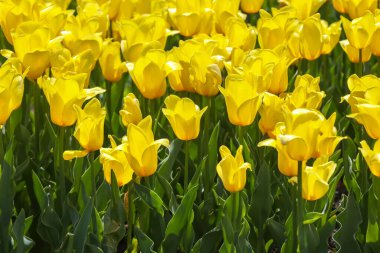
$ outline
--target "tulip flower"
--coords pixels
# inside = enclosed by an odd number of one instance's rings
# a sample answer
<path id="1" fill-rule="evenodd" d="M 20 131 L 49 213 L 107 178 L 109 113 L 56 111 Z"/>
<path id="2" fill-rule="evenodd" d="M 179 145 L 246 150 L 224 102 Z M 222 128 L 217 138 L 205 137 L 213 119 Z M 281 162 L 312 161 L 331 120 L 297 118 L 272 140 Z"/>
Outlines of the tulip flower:
<path id="1" fill-rule="evenodd" d="M 344 40 L 339 42 L 343 50 L 347 55 L 350 61 L 354 63 L 364 62 L 368 62 L 370 60 L 371 56 L 371 51 L 369 47 L 363 48 L 364 49 L 357 49 L 351 45 L 349 41 L 348 40 Z M 361 50 L 361 56 L 360 54 L 360 50 Z"/>
<path id="2" fill-rule="evenodd" d="M 320 91 L 319 82 L 320 84 L 320 77 L 315 78 L 307 74 L 302 76 L 297 76 L 295 82 L 295 86 L 294 91 L 290 94 L 286 94 L 285 100 L 288 107 L 292 110 L 298 108 L 319 109 L 322 103 L 322 99 L 325 97 L 325 93 L 322 91 Z"/>
<path id="3" fill-rule="evenodd" d="M 372 39 L 370 46 L 372 54 L 373 54 L 378 57 L 380 57 L 380 50 L 378 44 L 379 46 L 380 40 L 380 10 L 376 10 L 375 13 L 374 17 L 375 19 L 375 30 L 373 34 Z"/>
<path id="4" fill-rule="evenodd" d="M 290 177 L 297 176 L 298 172 L 298 164 L 296 160 L 290 158 L 287 151 L 288 147 L 287 146 L 282 144 L 280 139 L 276 137 L 284 133 L 285 129 L 285 125 L 284 122 L 278 122 L 275 127 L 273 134 L 274 138 L 267 139 L 258 143 L 258 147 L 262 147 L 264 146 L 271 147 L 276 149 L 278 154 L 278 163 L 277 163 L 279 171 L 284 175 Z"/>
<path id="5" fill-rule="evenodd" d="M 124 143 L 117 146 L 115 141 L 113 140 L 112 136 L 109 136 L 111 143 L 111 148 L 100 148 L 100 157 L 99 161 L 103 166 L 104 176 L 107 183 L 111 184 L 111 171 L 113 171 L 115 175 L 117 182 L 119 186 L 125 185 L 131 181 L 134 172 L 131 167 L 127 159 L 126 155 L 124 151 L 125 147 Z"/>
<path id="6" fill-rule="evenodd" d="M 238 192 L 242 190 L 245 186 L 246 182 L 246 170 L 251 168 L 251 164 L 244 161 L 242 152 L 244 147 L 240 145 L 236 153 L 235 158 L 231 153 L 231 151 L 224 145 L 219 148 L 219 150 L 221 157 L 221 161 L 218 163 L 216 168 L 218 176 L 221 178 L 224 188 L 230 192 Z"/>
<path id="7" fill-rule="evenodd" d="M 360 150 L 370 170 L 374 176 L 379 177 L 380 177 L 380 141 L 378 140 L 375 142 L 373 151 L 371 148 L 370 148 L 365 140 L 364 140 L 360 142 L 361 146 Z"/>
<path id="8" fill-rule="evenodd" d="M 283 122 L 284 120 L 283 118 L 282 107 L 285 103 L 284 99 L 270 93 L 265 92 L 263 96 L 263 101 L 261 106 L 259 110 L 260 118 L 259 123 L 259 127 L 260 131 L 264 134 L 268 134 L 271 138 L 275 138 L 275 127 L 278 122 Z"/>
<path id="9" fill-rule="evenodd" d="M 359 78 L 356 74 L 349 76 L 347 83 L 350 91 L 350 94 L 343 97 L 343 99 L 347 101 L 350 104 L 352 113 L 357 113 L 358 111 L 356 107 L 357 104 L 367 104 L 378 105 L 380 102 L 379 98 L 378 93 L 380 89 L 380 78 L 373 75 L 367 75 Z"/>
<path id="10" fill-rule="evenodd" d="M 297 15 L 299 19 L 303 20 L 311 16 L 316 13 L 317 13 L 318 9 L 328 0 L 310 0 L 306 1 L 302 0 L 281 0 L 281 2 L 283 2 L 289 6 L 293 7 L 297 11 Z"/>
<path id="11" fill-rule="evenodd" d="M 107 80 L 111 82 L 116 82 L 120 80 L 122 76 L 123 73 L 127 71 L 127 68 L 125 64 L 121 62 L 120 53 L 120 43 L 118 42 L 112 42 L 108 40 L 103 43 L 103 47 L 102 52 L 99 59 L 99 63 L 104 77 Z"/>
<path id="12" fill-rule="evenodd" d="M 310 201 L 314 201 L 319 199 L 323 197 L 327 192 L 329 188 L 328 182 L 334 172 L 337 165 L 333 161 L 328 162 L 328 157 L 324 156 L 319 158 L 314 161 L 313 166 L 306 166 L 302 171 L 302 195 L 303 199 Z"/>
<path id="13" fill-rule="evenodd" d="M 300 34 L 300 53 L 302 57 L 306 59 L 311 61 L 317 59 L 321 55 L 323 46 L 323 29 L 320 18 L 319 13 L 313 16 L 305 19 L 302 23 L 302 28 Z M 304 2 L 310 2 L 308 1 L 301 1 Z"/>
<path id="14" fill-rule="evenodd" d="M 227 20 L 231 17 L 236 17 L 238 13 L 240 0 L 217 0 L 213 1 L 213 8 L 215 15 L 216 27 L 216 31 L 220 33 L 225 33 L 225 25 Z"/>
<path id="15" fill-rule="evenodd" d="M 104 138 L 104 123 L 106 115 L 106 110 L 102 108 L 99 100 L 94 97 L 91 101 L 86 104 L 83 111 L 78 105 L 74 104 L 74 108 L 77 116 L 77 122 L 75 130 L 73 135 L 78 141 L 81 146 L 85 150 L 70 150 L 63 153 L 64 160 L 70 160 L 79 157 L 83 157 L 90 152 L 98 150 L 102 147 Z"/>
<path id="16" fill-rule="evenodd" d="M 166 91 L 166 77 L 173 71 L 180 69 L 180 65 L 173 62 L 167 61 L 165 51 L 158 49 L 154 49 L 156 50 L 151 50 L 137 60 L 136 63 L 127 63 L 127 66 L 130 73 L 132 79 L 141 93 L 145 98 L 152 99 L 160 97 L 164 95 Z"/>
<path id="17" fill-rule="evenodd" d="M 0 66 L 0 109 L 1 107 L 0 116 L 0 129 L 5 123 L 9 117 L 13 110 L 17 109 L 21 105 L 24 89 L 24 79 L 26 73 L 22 74 L 22 66 L 17 58 L 10 58 Z"/>
<path id="18" fill-rule="evenodd" d="M 311 158 L 317 158 L 324 155 L 331 155 L 337 144 L 344 138 L 336 136 L 336 131 L 334 127 L 335 117 L 335 112 L 327 121 L 319 111 L 301 108 L 291 111 L 285 108 L 284 109 L 285 128 L 282 134 L 275 137 L 281 140 L 281 144 L 287 146 L 287 153 L 291 159 L 299 161 L 306 161 Z"/>
<path id="19" fill-rule="evenodd" d="M 346 0 L 332 0 L 332 3 L 335 10 L 340 13 L 346 13 L 346 8 L 345 4 Z"/>
<path id="20" fill-rule="evenodd" d="M 332 23 L 329 27 L 328 24 L 325 20 L 321 20 L 321 22 L 323 30 L 323 41 L 322 54 L 330 54 L 331 52 L 335 47 L 339 41 L 339 40 L 341 33 L 341 22 L 338 22 Z"/>
<path id="21" fill-rule="evenodd" d="M 253 83 L 249 82 L 242 77 L 238 75 L 228 75 L 225 82 L 225 88 L 220 86 L 219 88 L 225 99 L 226 103 L 227 111 L 229 120 L 232 124 L 240 126 L 246 126 L 252 124 L 255 118 L 257 112 L 262 102 L 262 98 L 261 94 L 257 93 L 257 89 Z"/>
<path id="22" fill-rule="evenodd" d="M 241 0 L 240 3 L 240 7 L 243 12 L 248 13 L 258 13 L 261 8 L 263 4 L 264 0 Z"/>
<path id="23" fill-rule="evenodd" d="M 49 65 L 50 48 L 54 42 L 53 39 L 51 42 L 51 36 L 49 28 L 44 26 L 38 22 L 28 21 L 30 22 L 25 22 L 19 25 L 16 30 L 12 33 L 12 37 L 14 45 L 15 53 L 22 63 L 24 67 L 24 69 L 29 68 L 27 76 L 32 79 L 36 79 L 41 76 Z"/>
<path id="24" fill-rule="evenodd" d="M 355 0 L 340 0 L 338 1 L 333 1 L 333 3 L 336 2 L 334 5 L 334 9 L 335 7 L 339 12 L 346 13 L 350 16 L 351 19 L 355 19 L 364 16 L 367 11 L 369 11 L 373 12 L 376 10 L 378 2 L 377 0 L 361 0 L 359 1 Z M 339 4 L 338 2 L 342 1 Z"/>
<path id="25" fill-rule="evenodd" d="M 369 46 L 371 42 L 372 36 L 375 30 L 375 22 L 373 14 L 368 12 L 363 16 L 354 20 L 350 21 L 342 16 L 341 18 L 346 36 L 351 46 L 357 49 L 363 50 Z"/>
<path id="26" fill-rule="evenodd" d="M 152 120 L 151 116 L 148 116 L 145 118 L 136 125 L 134 124 L 129 124 L 127 131 L 127 140 L 126 145 L 124 149 L 129 163 L 137 176 L 146 177 L 154 174 L 157 168 L 158 159 L 157 154 L 158 149 L 162 145 L 168 148 L 169 144 L 169 139 L 164 139 L 154 140 L 152 129 Z"/>
<path id="27" fill-rule="evenodd" d="M 241 48 L 246 51 L 248 51 L 254 49 L 256 42 L 256 32 L 254 28 L 247 25 L 244 21 L 244 20 L 239 17 L 232 17 L 226 21 L 225 29 L 226 31 L 226 37 L 228 38 L 229 42 L 229 46 L 233 48 Z"/>
<path id="28" fill-rule="evenodd" d="M 180 98 L 174 95 L 170 95 L 165 99 L 165 103 L 166 107 L 162 109 L 163 113 L 167 118 L 175 134 L 179 139 L 184 140 L 190 140 L 195 139 L 198 137 L 200 129 L 200 121 L 203 114 L 207 109 L 207 106 L 201 110 L 191 99 L 185 98 Z"/>
<path id="29" fill-rule="evenodd" d="M 92 25 L 92 30 L 94 33 L 98 33 L 103 35 L 103 37 L 107 34 L 109 23 L 108 8 L 109 10 L 109 3 L 105 3 L 101 4 L 96 1 L 83 1 L 79 4 L 78 8 L 78 12 L 76 17 L 78 18 L 81 24 L 91 23 L 97 25 Z"/>
<path id="30" fill-rule="evenodd" d="M 69 126 L 73 125 L 77 119 L 75 111 L 73 106 L 76 105 L 81 107 L 84 101 L 90 99 L 99 94 L 100 94 L 106 91 L 98 87 L 89 89 L 83 89 L 84 83 L 87 76 L 84 74 L 79 74 L 76 76 L 72 76 L 68 79 L 62 78 L 56 78 L 42 77 L 38 79 L 38 84 L 43 90 L 47 100 L 50 106 L 50 114 L 52 122 L 57 125 L 62 127 Z"/>
<path id="31" fill-rule="evenodd" d="M 123 124 L 126 127 L 130 124 L 132 123 L 136 125 L 142 120 L 142 115 L 140 107 L 139 101 L 135 96 L 133 93 L 129 93 L 124 98 L 123 102 L 123 106 L 119 113 L 121 116 Z"/>
<path id="32" fill-rule="evenodd" d="M 380 133 L 379 129 L 380 125 L 380 105 L 374 104 L 356 104 L 355 107 L 356 113 L 351 114 L 346 116 L 355 119 L 359 124 L 363 125 L 367 133 L 371 138 L 375 139 L 379 139 L 380 137 Z"/>

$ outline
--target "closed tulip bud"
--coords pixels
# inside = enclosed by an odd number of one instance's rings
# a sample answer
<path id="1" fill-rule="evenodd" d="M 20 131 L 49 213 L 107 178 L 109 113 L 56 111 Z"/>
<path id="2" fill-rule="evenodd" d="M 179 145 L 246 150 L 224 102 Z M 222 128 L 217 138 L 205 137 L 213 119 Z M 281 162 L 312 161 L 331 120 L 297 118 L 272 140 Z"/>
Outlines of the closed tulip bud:
<path id="1" fill-rule="evenodd" d="M 116 144 L 110 135 L 111 144 L 111 148 L 100 148 L 100 158 L 99 160 L 103 167 L 104 177 L 107 183 L 111 184 L 111 171 L 113 171 L 117 180 L 118 185 L 120 186 L 124 185 L 128 183 L 132 180 L 133 172 L 134 172 L 131 167 L 127 159 L 126 155 L 124 151 L 125 147 L 124 143 L 118 146 Z"/>
<path id="2" fill-rule="evenodd" d="M 352 46 L 348 40 L 344 40 L 339 42 L 343 50 L 347 55 L 350 61 L 354 63 L 364 62 L 368 62 L 370 60 L 371 56 L 371 52 L 370 47 L 363 48 L 361 52 L 361 58 L 359 49 L 356 48 Z"/>
<path id="3" fill-rule="evenodd" d="M 157 169 L 158 159 L 157 153 L 160 146 L 162 145 L 168 148 L 169 144 L 169 139 L 164 139 L 154 140 L 154 136 L 152 130 L 152 120 L 151 116 L 148 116 L 138 123 L 138 125 L 132 124 L 128 124 L 127 135 L 127 140 L 125 150 L 127 157 L 129 163 L 137 176 L 142 177 L 146 177 L 154 174 Z"/>
<path id="4" fill-rule="evenodd" d="M 50 32 L 49 28 L 42 25 L 42 24 L 32 21 L 28 21 L 30 22 L 25 22 L 19 25 L 12 35 L 14 46 L 15 52 L 17 56 L 21 61 L 24 67 L 24 69 L 29 68 L 27 76 L 32 79 L 36 79 L 41 76 L 49 65 L 50 48 L 53 41 L 51 41 Z"/>
<path id="5" fill-rule="evenodd" d="M 119 112 L 121 116 L 123 125 L 126 127 L 130 124 L 132 123 L 136 125 L 142 120 L 142 115 L 140 107 L 139 100 L 137 99 L 133 93 L 129 93 L 128 95 L 124 97 L 122 110 Z"/>
<path id="6" fill-rule="evenodd" d="M 22 68 L 21 64 L 18 59 L 14 58 L 10 58 L 0 66 L 0 109 L 1 107 L 0 116 L 0 129 L 5 123 L 9 117 L 13 110 L 17 109 L 21 105 L 24 89 L 24 78 L 26 73 L 22 74 Z"/>
<path id="7" fill-rule="evenodd" d="M 258 13 L 261 8 L 263 4 L 264 0 L 241 0 L 240 2 L 240 6 L 243 12 L 248 13 Z"/>
<path id="8" fill-rule="evenodd" d="M 102 52 L 99 59 L 99 62 L 103 75 L 105 79 L 111 82 L 116 82 L 120 80 L 122 76 L 123 73 L 127 71 L 126 64 L 121 62 L 120 51 L 120 43 L 118 42 L 104 41 L 103 46 Z"/>
<path id="9" fill-rule="evenodd" d="M 100 94 L 106 91 L 100 88 L 83 89 L 84 83 L 86 78 L 86 74 L 81 74 L 76 76 L 72 76 L 68 79 L 62 78 L 56 78 L 42 77 L 38 79 L 38 84 L 43 90 L 47 100 L 50 106 L 50 114 L 52 122 L 57 125 L 62 127 L 69 126 L 73 125 L 77 119 L 75 111 L 73 106 L 76 105 L 81 107 L 84 101 L 90 99 L 99 94 Z"/>
<path id="10" fill-rule="evenodd" d="M 285 126 L 284 122 L 278 122 L 275 127 L 275 129 L 273 132 L 273 139 L 267 139 L 258 143 L 258 147 L 265 147 L 263 146 L 271 147 L 276 149 L 278 154 L 278 168 L 281 173 L 286 176 L 290 177 L 297 176 L 298 172 L 298 164 L 296 160 L 294 160 L 288 155 L 287 146 L 282 144 L 281 140 L 277 137 L 282 134 L 283 134 L 285 130 Z"/>
<path id="11" fill-rule="evenodd" d="M 246 51 L 248 51 L 254 49 L 256 42 L 256 32 L 254 28 L 252 27 L 247 26 L 247 25 L 244 21 L 244 20 L 239 17 L 231 17 L 226 23 L 226 37 L 228 38 L 229 42 L 229 46 L 233 48 L 241 48 Z"/>
<path id="12" fill-rule="evenodd" d="M 210 55 L 204 52 L 196 52 L 193 56 L 190 61 L 190 80 L 195 91 L 199 94 L 203 96 L 214 96 L 218 94 L 218 87 L 222 82 L 222 75 L 219 66 L 215 63 L 213 61 L 210 57 Z"/>
<path id="13" fill-rule="evenodd" d="M 311 61 L 317 59 L 321 55 L 323 46 L 323 30 L 319 14 L 313 16 L 306 19 L 302 22 L 302 29 L 300 33 L 300 53 L 302 57 L 306 59 Z"/>
<path id="14" fill-rule="evenodd" d="M 357 49 L 363 49 L 367 48 L 370 44 L 373 34 L 375 30 L 375 22 L 373 14 L 368 12 L 363 16 L 350 21 L 342 16 L 341 18 L 346 36 L 351 46 Z"/>
<path id="15" fill-rule="evenodd" d="M 225 88 L 219 87 L 220 91 L 223 95 L 225 99 L 229 121 L 234 125 L 245 126 L 252 124 L 254 120 L 258 110 L 262 102 L 262 95 L 258 93 L 256 88 L 253 83 L 249 82 L 242 77 L 238 75 L 228 75 L 225 82 Z"/>
<path id="16" fill-rule="evenodd" d="M 166 79 L 167 75 L 176 70 L 181 69 L 180 65 L 166 60 L 166 53 L 162 50 L 157 49 L 155 50 L 151 50 L 137 60 L 136 63 L 128 63 L 127 66 L 130 73 L 132 79 L 141 93 L 145 98 L 151 99 L 158 98 L 164 95 L 166 91 Z"/>
<path id="17" fill-rule="evenodd" d="M 333 161 L 328 162 L 328 157 L 320 157 L 314 161 L 313 166 L 306 166 L 302 171 L 302 195 L 303 199 L 310 201 L 314 201 L 319 199 L 323 197 L 327 192 L 329 188 L 328 182 L 335 170 L 336 165 Z"/>
<path id="18" fill-rule="evenodd" d="M 297 10 L 297 15 L 299 19 L 303 20 L 311 16 L 316 13 L 319 9 L 327 0 L 310 0 L 306 1 L 302 0 L 281 0 L 281 2 L 283 2 Z"/>
<path id="19" fill-rule="evenodd" d="M 375 142 L 373 151 L 368 145 L 367 142 L 363 140 L 363 141 L 360 142 L 361 146 L 360 150 L 367 164 L 367 165 L 374 176 L 379 177 L 380 177 L 380 141 L 378 140 Z"/>
<path id="20" fill-rule="evenodd" d="M 275 127 L 278 122 L 282 122 L 284 121 L 283 116 L 282 109 L 281 109 L 285 102 L 283 98 L 281 98 L 276 95 L 269 93 L 265 92 L 263 97 L 263 101 L 259 111 L 260 115 L 259 126 L 260 131 L 264 134 L 268 134 L 271 138 L 275 138 Z"/>
<path id="21" fill-rule="evenodd" d="M 240 145 L 236 153 L 235 158 L 231 153 L 231 151 L 224 145 L 219 148 L 219 150 L 221 157 L 221 161 L 217 165 L 216 169 L 218 175 L 222 181 L 224 187 L 227 191 L 232 192 L 238 192 L 245 188 L 246 181 L 246 170 L 251 168 L 251 164 L 244 161 L 242 152 L 244 147 Z"/>
<path id="22" fill-rule="evenodd" d="M 178 139 L 185 140 L 190 140 L 195 139 L 198 137 L 200 129 L 200 123 L 203 113 L 207 110 L 207 106 L 201 110 L 191 99 L 185 98 L 180 98 L 174 95 L 169 95 L 165 100 L 166 108 L 161 109 L 168 120 L 174 132 Z"/>

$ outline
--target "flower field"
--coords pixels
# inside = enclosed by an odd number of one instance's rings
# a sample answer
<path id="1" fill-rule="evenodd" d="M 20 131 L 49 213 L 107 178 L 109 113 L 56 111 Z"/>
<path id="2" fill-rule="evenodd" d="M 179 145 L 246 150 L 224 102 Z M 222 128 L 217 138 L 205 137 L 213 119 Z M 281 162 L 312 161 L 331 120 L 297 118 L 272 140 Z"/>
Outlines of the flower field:
<path id="1" fill-rule="evenodd" d="M 109 253 L 113 252 L 202 253 L 218 252 L 293 253 L 380 253 L 380 0 L 17 0 L 0 0 L 0 253 L 17 252 Z"/>

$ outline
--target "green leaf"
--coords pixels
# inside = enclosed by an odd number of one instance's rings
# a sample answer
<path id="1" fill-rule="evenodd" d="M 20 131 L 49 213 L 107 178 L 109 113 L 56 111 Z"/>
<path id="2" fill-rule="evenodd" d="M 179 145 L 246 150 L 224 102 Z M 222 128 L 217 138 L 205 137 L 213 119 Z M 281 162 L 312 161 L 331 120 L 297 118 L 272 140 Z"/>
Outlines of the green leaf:
<path id="1" fill-rule="evenodd" d="M 337 222 L 339 223 L 340 227 L 337 232 L 333 235 L 333 239 L 337 242 L 339 248 L 338 253 L 353 252 L 357 252 L 357 253 L 361 252 L 361 250 L 355 236 L 359 229 L 359 225 L 360 225 L 362 221 L 362 217 L 360 211 L 359 204 L 355 201 L 354 194 L 351 193 L 348 197 L 344 195 L 343 203 L 346 203 L 345 208 L 337 217 Z"/>
<path id="2" fill-rule="evenodd" d="M 62 228 L 63 226 L 59 216 L 54 209 L 50 206 L 47 207 L 47 208 L 43 210 L 41 214 L 38 222 L 37 231 L 41 238 L 45 241 L 51 244 L 53 248 L 58 249 L 61 244 L 61 234 Z"/>
<path id="3" fill-rule="evenodd" d="M 166 229 L 165 233 L 165 237 L 162 244 L 163 249 L 165 253 L 167 252 L 169 253 L 177 251 L 179 242 L 182 236 L 183 231 L 191 218 L 193 212 L 192 207 L 196 197 L 198 186 L 195 186 L 188 191 L 185 195 L 181 202 L 181 203 L 176 212 L 169 222 Z"/>
<path id="4" fill-rule="evenodd" d="M 24 227 L 25 213 L 23 208 L 17 217 L 13 225 L 12 232 L 14 239 L 14 244 L 13 248 L 17 250 L 14 252 L 21 253 L 25 252 L 23 239 L 24 235 L 23 230 L 24 232 Z"/>
<path id="5" fill-rule="evenodd" d="M 162 200 L 157 194 L 157 193 L 150 189 L 140 184 L 133 183 L 137 194 L 141 199 L 143 201 L 151 208 L 156 211 L 162 216 L 164 215 L 164 208 L 163 210 L 164 204 Z"/>
<path id="6" fill-rule="evenodd" d="M 142 253 L 151 253 L 155 252 L 153 249 L 154 243 L 147 235 L 138 228 L 138 226 L 135 226 L 134 228 L 134 232 L 138 240 L 138 242 L 140 249 Z"/>
<path id="7" fill-rule="evenodd" d="M 178 208 L 178 204 L 176 198 L 176 197 L 173 192 L 173 190 L 170 184 L 167 180 L 157 173 L 156 175 L 158 179 L 159 184 L 161 185 L 165 192 L 169 200 L 169 202 L 168 206 L 171 212 L 174 213 L 175 213 Z"/>
<path id="8" fill-rule="evenodd" d="M 178 155 L 181 150 L 182 144 L 183 146 L 183 141 L 179 140 L 180 139 L 176 139 L 172 141 L 169 147 L 169 154 L 161 163 L 158 170 L 158 174 L 159 174 L 164 178 L 170 178 L 170 175 L 172 171 L 175 161 Z"/>
<path id="9" fill-rule="evenodd" d="M 323 213 L 313 212 L 308 212 L 304 217 L 303 225 L 304 224 L 310 224 L 314 223 L 314 222 L 319 220 L 320 218 L 324 216 L 324 214 Z"/>
<path id="10" fill-rule="evenodd" d="M 219 244 L 222 239 L 222 234 L 220 230 L 220 228 L 216 227 L 215 228 L 206 233 L 204 236 L 197 241 L 192 250 L 191 253 L 202 253 L 217 252 L 217 248 Z"/>
<path id="11" fill-rule="evenodd" d="M 86 241 L 88 229 L 90 224 L 91 216 L 93 209 L 93 199 L 90 199 L 87 203 L 82 215 L 78 223 L 75 227 L 74 234 L 74 239 L 73 244 L 74 242 L 74 247 L 77 253 L 81 253 L 84 252 L 84 248 Z"/>
<path id="12" fill-rule="evenodd" d="M 320 242 L 317 247 L 316 252 L 319 253 L 323 253 L 328 252 L 329 248 L 329 239 L 335 228 L 336 222 L 336 217 L 335 215 L 331 217 L 330 217 L 324 225 L 318 230 L 320 240 L 318 241 Z"/>
<path id="13" fill-rule="evenodd" d="M 206 166 L 203 174 L 205 187 L 205 192 L 207 192 L 212 188 L 216 174 L 216 168 L 218 156 L 217 154 L 218 152 L 218 140 L 220 129 L 220 122 L 218 122 L 215 126 L 212 132 L 208 145 L 208 153 L 207 157 L 208 161 L 208 166 Z"/>
<path id="14" fill-rule="evenodd" d="M 46 193 L 43 188 L 42 184 L 37 174 L 32 170 L 32 176 L 34 193 L 36 197 L 38 203 L 41 210 L 43 210 L 47 208 L 48 198 Z"/>
<path id="15" fill-rule="evenodd" d="M 8 164 L 8 163 L 4 161 L 1 173 L 0 184 L 0 243 L 0 252 L 8 252 L 9 250 L 10 237 L 8 233 L 8 229 L 12 216 L 13 205 L 14 189 L 14 185 L 12 173 L 12 168 Z"/>

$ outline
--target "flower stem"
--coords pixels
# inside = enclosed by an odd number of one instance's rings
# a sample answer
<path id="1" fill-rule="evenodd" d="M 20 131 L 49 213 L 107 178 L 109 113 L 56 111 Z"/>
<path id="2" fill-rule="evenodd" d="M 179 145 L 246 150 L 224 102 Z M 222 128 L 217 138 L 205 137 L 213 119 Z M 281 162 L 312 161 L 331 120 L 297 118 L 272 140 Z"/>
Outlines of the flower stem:
<path id="1" fill-rule="evenodd" d="M 364 67 L 362 56 L 362 49 L 359 49 L 359 56 L 358 71 L 358 76 L 361 77 L 363 76 L 363 74 L 364 70 L 363 72 Z"/>
<path id="2" fill-rule="evenodd" d="M 4 154 L 5 156 L 4 150 L 4 146 L 3 135 L 2 126 L 0 126 L 0 168 L 2 168 L 4 159 Z"/>
<path id="3" fill-rule="evenodd" d="M 134 201 L 133 203 L 134 197 L 134 182 L 130 182 L 128 186 L 128 225 L 127 238 L 127 242 L 128 252 L 132 252 L 132 235 L 134 215 Z"/>
<path id="4" fill-rule="evenodd" d="M 237 132 L 238 130 L 238 139 L 239 145 L 245 145 L 242 143 L 244 143 L 243 128 L 243 126 L 236 126 L 238 127 Z"/>
<path id="5" fill-rule="evenodd" d="M 35 155 L 36 160 L 38 160 L 39 152 L 39 143 L 40 127 L 41 117 L 40 94 L 40 89 L 38 85 L 37 85 L 33 80 L 31 84 L 33 87 L 33 92 L 34 112 L 34 125 L 35 129 L 34 135 L 35 139 L 35 145 L 34 149 Z"/>
<path id="6" fill-rule="evenodd" d="M 185 141 L 185 159 L 184 176 L 184 195 L 187 191 L 188 183 L 188 171 L 189 155 L 189 141 Z"/>
<path id="7" fill-rule="evenodd" d="M 305 244 L 306 246 L 304 239 L 305 239 L 304 234 L 302 231 L 303 223 L 303 214 L 304 212 L 303 207 L 302 188 L 302 179 L 303 163 L 302 161 L 298 161 L 297 187 L 297 191 L 298 213 L 298 232 L 299 240 L 300 252 L 303 252 L 303 249 L 305 249 Z"/>
<path id="8" fill-rule="evenodd" d="M 61 195 L 61 201 L 62 205 L 63 205 L 66 193 L 65 184 L 65 170 L 63 158 L 62 156 L 64 151 L 64 143 L 65 129 L 64 127 L 60 127 L 59 130 L 59 135 L 57 151 L 57 159 L 58 159 L 57 163 L 59 170 L 60 189 Z"/>
<path id="9" fill-rule="evenodd" d="M 293 210 L 292 215 L 293 215 L 292 219 L 293 223 L 292 229 L 293 235 L 292 234 L 293 240 L 292 251 L 293 253 L 297 253 L 298 242 L 297 231 L 298 227 L 297 226 L 298 219 L 297 204 L 297 185 L 295 185 L 292 188 L 293 202 L 292 200 L 293 208 L 292 206 Z"/>
<path id="10" fill-rule="evenodd" d="M 110 81 L 106 80 L 106 92 L 107 96 L 106 101 L 107 113 L 110 120 L 111 122 L 112 118 L 112 99 L 112 83 Z"/>
<path id="11" fill-rule="evenodd" d="M 233 192 L 231 193 L 232 201 L 232 214 L 231 221 L 233 225 L 234 230 L 237 231 L 239 230 L 239 226 L 240 220 L 238 216 L 239 208 L 239 192 Z"/>
<path id="12" fill-rule="evenodd" d="M 92 222 L 94 234 L 97 234 L 97 228 L 96 211 L 95 213 L 96 207 L 96 178 L 94 164 L 94 160 L 95 160 L 94 156 L 94 152 L 90 152 L 88 155 L 89 165 L 90 165 L 91 181 L 91 190 L 92 188 L 91 194 L 93 201 L 94 205 L 94 209 L 92 215 Z"/>

